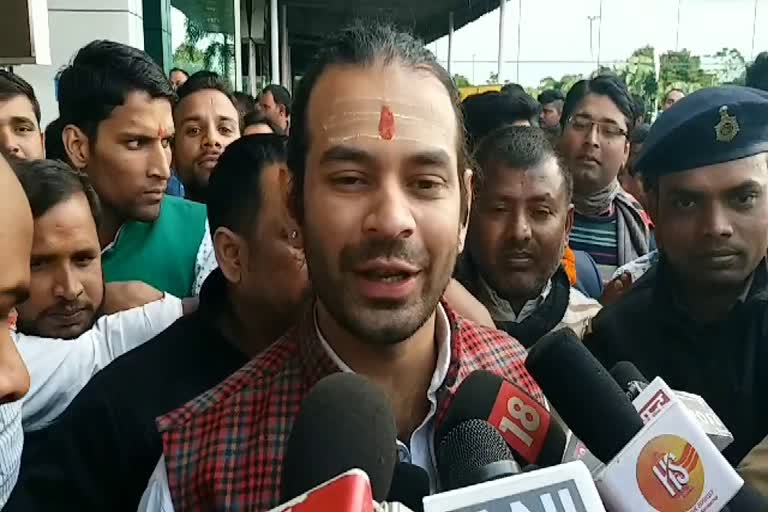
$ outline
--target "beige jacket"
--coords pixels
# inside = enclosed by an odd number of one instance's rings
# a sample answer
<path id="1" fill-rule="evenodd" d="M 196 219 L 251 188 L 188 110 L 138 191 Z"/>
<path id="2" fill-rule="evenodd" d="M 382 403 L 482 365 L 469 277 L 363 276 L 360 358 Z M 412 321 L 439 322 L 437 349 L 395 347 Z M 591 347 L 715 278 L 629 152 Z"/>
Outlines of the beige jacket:
<path id="1" fill-rule="evenodd" d="M 765 496 L 768 496 L 768 437 L 766 437 L 756 446 L 751 450 L 738 466 L 737 470 L 743 479 L 754 487 L 759 492 Z"/>
<path id="2" fill-rule="evenodd" d="M 593 299 L 586 296 L 578 290 L 572 287 L 570 291 L 570 297 L 568 307 L 561 322 L 558 324 L 557 329 L 564 327 L 570 327 L 581 339 L 588 332 L 591 324 L 591 320 L 598 314 L 602 307 L 600 303 Z"/>

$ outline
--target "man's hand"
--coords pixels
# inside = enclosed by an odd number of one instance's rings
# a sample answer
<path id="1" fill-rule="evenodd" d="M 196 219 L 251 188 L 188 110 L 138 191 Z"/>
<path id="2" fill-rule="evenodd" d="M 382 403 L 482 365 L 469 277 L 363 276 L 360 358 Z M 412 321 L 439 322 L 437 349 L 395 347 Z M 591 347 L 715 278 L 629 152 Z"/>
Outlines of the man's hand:
<path id="1" fill-rule="evenodd" d="M 625 273 L 614 279 L 605 285 L 602 297 L 601 297 L 600 301 L 603 306 L 609 305 L 617 301 L 629 288 L 632 284 L 632 277 L 630 273 Z"/>
<path id="2" fill-rule="evenodd" d="M 125 282 L 114 282 L 106 284 L 105 289 L 103 309 L 105 314 L 110 314 L 142 306 L 149 303 L 162 299 L 164 294 L 146 283 L 135 281 L 127 281 Z"/>

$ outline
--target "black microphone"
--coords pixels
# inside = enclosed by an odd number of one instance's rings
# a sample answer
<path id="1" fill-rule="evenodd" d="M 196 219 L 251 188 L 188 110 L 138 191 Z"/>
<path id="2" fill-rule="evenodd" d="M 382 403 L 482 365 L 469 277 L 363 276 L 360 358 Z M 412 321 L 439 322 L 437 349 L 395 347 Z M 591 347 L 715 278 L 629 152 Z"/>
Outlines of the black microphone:
<path id="1" fill-rule="evenodd" d="M 607 464 L 644 428 L 643 421 L 621 388 L 583 344 L 573 331 L 567 328 L 546 335 L 533 346 L 526 361 L 526 367 L 567 424 L 597 457 Z M 735 512 L 755 512 L 768 510 L 768 501 L 745 484 L 729 502 L 726 509 Z M 615 507 L 616 510 L 629 510 L 630 504 L 626 503 Z M 731 468 L 728 463 L 722 458 L 722 468 Z M 721 510 L 725 505 L 721 505 L 712 510 Z"/>
<path id="2" fill-rule="evenodd" d="M 606 370 L 589 351 L 571 329 L 566 328 L 544 335 L 531 349 L 524 364 L 570 429 L 590 450 L 601 462 L 608 463 L 643 427 L 643 421 L 622 389 Z"/>
<path id="3" fill-rule="evenodd" d="M 286 502 L 327 481 L 353 468 L 362 469 L 368 475 L 374 500 L 384 501 L 390 488 L 397 459 L 396 448 L 397 429 L 389 401 L 382 391 L 374 384 L 362 376 L 352 373 L 338 373 L 324 378 L 315 385 L 304 400 L 289 437 L 283 463 L 281 489 L 282 502 Z"/>
<path id="4" fill-rule="evenodd" d="M 491 372 L 483 370 L 479 370 L 470 374 L 459 386 L 449 407 L 445 418 L 439 426 L 436 439 L 441 439 L 448 432 L 467 420 L 478 419 L 486 421 L 497 428 L 511 449 L 516 460 L 520 465 L 535 464 L 541 467 L 548 467 L 561 463 L 566 443 L 566 435 L 556 419 L 537 401 L 518 386 Z"/>
<path id="5" fill-rule="evenodd" d="M 498 430 L 484 420 L 471 419 L 457 425 L 441 439 L 437 452 L 437 462 L 441 485 L 444 491 L 452 490 L 521 473 L 519 465 L 515 461 L 510 449 Z"/>
<path id="6" fill-rule="evenodd" d="M 629 399 L 634 400 L 647 386 L 649 382 L 648 380 L 633 363 L 626 361 L 620 361 L 614 365 L 610 372 L 611 375 L 614 379 L 621 387 L 626 392 Z"/>
<path id="7" fill-rule="evenodd" d="M 429 477 L 426 471 L 422 468 L 413 464 L 405 462 L 400 462 L 396 464 L 390 489 L 386 502 L 400 502 L 414 512 L 423 512 L 423 498 L 430 495 L 430 486 Z"/>

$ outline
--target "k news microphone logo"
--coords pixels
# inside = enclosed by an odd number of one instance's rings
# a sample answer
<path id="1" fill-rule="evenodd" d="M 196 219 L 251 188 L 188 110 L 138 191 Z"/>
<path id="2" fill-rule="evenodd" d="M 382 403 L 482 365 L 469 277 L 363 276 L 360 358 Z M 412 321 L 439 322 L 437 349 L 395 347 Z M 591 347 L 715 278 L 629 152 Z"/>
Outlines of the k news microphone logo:
<path id="1" fill-rule="evenodd" d="M 692 510 L 703 510 L 698 505 L 703 492 L 705 480 L 703 464 L 696 449 L 686 440 L 675 435 L 662 435 L 654 438 L 645 445 L 639 455 L 637 465 L 637 478 L 638 486 L 643 496 L 655 509 L 670 512 L 684 512 Z"/>
<path id="2" fill-rule="evenodd" d="M 580 493 L 574 480 L 567 480 L 550 485 L 546 485 L 531 490 L 457 509 L 452 512 L 553 512 L 589 512 L 585 505 Z"/>

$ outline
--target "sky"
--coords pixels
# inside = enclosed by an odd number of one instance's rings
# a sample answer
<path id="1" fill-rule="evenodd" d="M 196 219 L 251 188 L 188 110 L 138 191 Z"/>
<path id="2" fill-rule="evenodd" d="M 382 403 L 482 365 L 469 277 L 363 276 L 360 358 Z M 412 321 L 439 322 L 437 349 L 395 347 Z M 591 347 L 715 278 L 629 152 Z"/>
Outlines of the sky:
<path id="1" fill-rule="evenodd" d="M 680 0 L 680 20 L 678 32 L 678 0 L 602 0 L 602 19 L 593 22 L 592 49 L 590 53 L 590 24 L 587 16 L 599 16 L 601 0 L 507 0 L 504 45 L 505 62 L 502 80 L 515 81 L 525 86 L 536 86 L 543 77 L 551 76 L 558 80 L 563 74 L 586 73 L 596 70 L 598 55 L 602 63 L 623 62 L 635 49 L 649 44 L 660 50 L 688 49 L 698 55 L 709 55 L 725 47 L 737 48 L 749 61 L 753 58 L 753 21 L 757 4 L 757 18 L 754 54 L 768 49 L 768 0 Z M 497 68 L 499 13 L 497 9 L 455 32 L 453 42 L 452 73 L 464 74 L 473 84 L 484 83 Z M 448 44 L 446 36 L 428 45 L 442 63 L 446 65 Z"/>
<path id="2" fill-rule="evenodd" d="M 747 60 L 752 60 L 755 54 L 768 49 L 768 0 L 507 0 L 506 9 L 504 47 L 506 61 L 501 81 L 516 81 L 525 86 L 537 86 L 540 80 L 548 76 L 558 79 L 565 74 L 577 73 L 588 74 L 597 68 L 597 61 L 606 64 L 622 62 L 636 49 L 650 44 L 658 50 L 687 49 L 698 55 L 713 54 L 724 47 L 737 48 Z M 452 73 L 463 74 L 474 84 L 483 84 L 497 68 L 499 13 L 497 9 L 454 32 Z M 184 14 L 172 7 L 171 17 L 173 50 L 184 40 Z M 427 45 L 446 66 L 447 36 Z M 593 21 L 592 48 L 590 52 L 590 24 L 587 16 L 600 16 L 602 3 L 602 19 Z M 753 22 L 757 4 L 757 16 L 753 53 Z"/>

